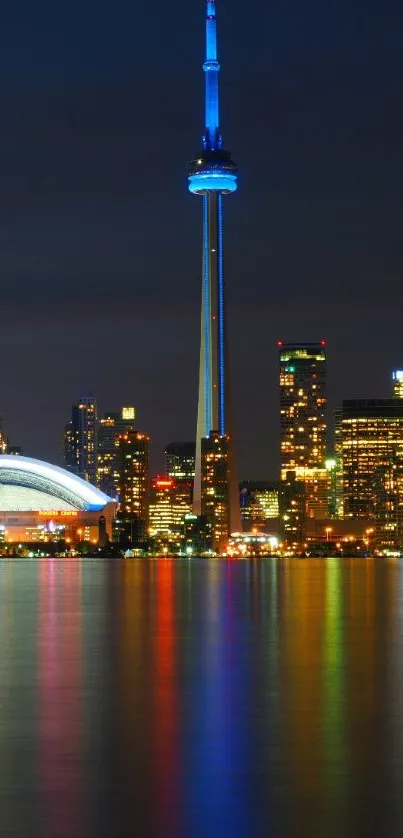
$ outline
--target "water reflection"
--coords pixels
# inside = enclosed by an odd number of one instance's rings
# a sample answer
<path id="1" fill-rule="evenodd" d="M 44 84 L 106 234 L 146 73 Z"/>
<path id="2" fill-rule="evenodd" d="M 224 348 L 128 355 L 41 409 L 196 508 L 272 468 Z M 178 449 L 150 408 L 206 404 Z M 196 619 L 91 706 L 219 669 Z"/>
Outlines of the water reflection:
<path id="1" fill-rule="evenodd" d="M 226 838 L 263 837 L 401 835 L 403 766 L 403 564 L 370 560 L 280 561 L 272 560 L 246 562 L 166 561 L 98 562 L 57 560 L 0 562 L 0 780 L 1 834 L 68 838 L 124 838 L 138 834 L 145 838 Z"/>
<path id="2" fill-rule="evenodd" d="M 37 780 L 39 787 L 38 805 L 44 838 L 78 836 L 85 833 L 85 821 L 82 800 L 84 786 L 82 749 L 83 743 L 82 707 L 81 565 L 77 562 L 62 564 L 55 559 L 39 564 L 39 596 L 37 626 L 37 688 L 38 740 L 37 755 L 38 759 Z"/>

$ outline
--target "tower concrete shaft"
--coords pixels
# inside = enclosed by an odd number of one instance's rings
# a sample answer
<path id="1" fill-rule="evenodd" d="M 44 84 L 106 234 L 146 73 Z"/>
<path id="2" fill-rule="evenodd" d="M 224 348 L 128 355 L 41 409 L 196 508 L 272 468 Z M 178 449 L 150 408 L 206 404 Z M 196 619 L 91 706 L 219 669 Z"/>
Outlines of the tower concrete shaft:
<path id="1" fill-rule="evenodd" d="M 233 445 L 230 409 L 228 365 L 228 353 L 223 252 L 223 196 L 237 190 L 237 166 L 232 160 L 230 152 L 224 149 L 219 124 L 219 100 L 218 75 L 220 68 L 217 51 L 215 0 L 207 0 L 206 31 L 206 57 L 203 66 L 205 74 L 205 130 L 199 155 L 189 165 L 189 188 L 192 193 L 203 197 L 203 257 L 199 386 L 194 493 L 194 512 L 200 515 L 202 511 L 201 454 L 201 440 L 213 433 L 228 437 L 229 443 L 228 469 L 229 517 L 229 531 L 240 530 L 239 498 L 234 450 Z"/>

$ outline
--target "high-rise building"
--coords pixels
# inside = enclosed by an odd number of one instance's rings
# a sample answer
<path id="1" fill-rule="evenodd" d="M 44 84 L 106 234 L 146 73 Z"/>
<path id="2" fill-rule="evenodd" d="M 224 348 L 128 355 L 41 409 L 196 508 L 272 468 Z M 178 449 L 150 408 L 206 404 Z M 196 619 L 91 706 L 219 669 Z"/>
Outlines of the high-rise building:
<path id="1" fill-rule="evenodd" d="M 115 412 L 107 413 L 100 420 L 98 428 L 98 450 L 97 473 L 97 485 L 104 493 L 111 497 L 115 497 L 118 493 L 117 439 L 119 435 L 135 429 L 136 412 L 134 407 L 123 407 L 119 413 Z"/>
<path id="2" fill-rule="evenodd" d="M 341 419 L 343 489 L 344 516 L 356 518 L 374 518 L 376 513 L 374 498 L 374 483 L 377 470 L 385 465 L 392 458 L 403 456 L 403 400 L 397 399 L 363 400 L 347 400 L 342 402 Z"/>
<path id="3" fill-rule="evenodd" d="M 403 370 L 396 370 L 392 372 L 393 392 L 393 397 L 397 399 L 403 399 Z"/>
<path id="4" fill-rule="evenodd" d="M 193 481 L 195 474 L 195 449 L 196 447 L 194 442 L 175 442 L 168 444 L 165 450 L 165 466 L 166 474 L 177 481 Z"/>
<path id="5" fill-rule="evenodd" d="M 279 505 L 281 528 L 281 536 L 288 544 L 301 546 L 305 539 L 306 527 L 306 486 L 304 482 L 295 480 L 292 475 L 290 478 L 280 482 Z"/>
<path id="6" fill-rule="evenodd" d="M 375 529 L 375 540 L 377 547 L 403 550 L 403 456 L 395 455 L 386 458 L 378 467 L 375 474 L 374 487 Z"/>
<path id="7" fill-rule="evenodd" d="M 196 447 L 194 442 L 175 442 L 169 444 L 165 450 L 165 469 L 167 476 L 175 480 L 175 484 L 181 492 L 188 503 L 192 506 L 193 502 L 193 492 L 195 472 L 195 449 Z"/>
<path id="8" fill-rule="evenodd" d="M 334 517 L 342 519 L 344 515 L 343 492 L 343 452 L 342 429 L 342 411 L 340 406 L 334 412 L 334 456 L 335 464 L 331 479 L 333 480 L 335 500 L 335 513 Z"/>
<path id="9" fill-rule="evenodd" d="M 176 542 L 179 548 L 183 535 L 183 528 L 185 516 L 191 513 L 191 507 L 189 495 L 181 482 L 167 476 L 158 476 L 152 482 L 149 509 L 149 535 L 165 541 L 167 545 L 172 545 Z"/>
<path id="10" fill-rule="evenodd" d="M 97 434 L 98 428 L 96 399 L 90 394 L 83 394 L 72 408 L 72 416 L 65 428 L 64 443 L 64 461 L 66 468 L 95 485 L 97 473 Z"/>
<path id="11" fill-rule="evenodd" d="M 240 484 L 240 495 L 241 517 L 243 529 L 248 530 L 255 528 L 264 530 L 270 520 L 278 519 L 279 515 L 279 487 L 278 483 L 259 481 L 245 481 Z"/>
<path id="12" fill-rule="evenodd" d="M 215 552 L 220 553 L 224 550 L 229 534 L 230 508 L 230 475 L 229 438 L 212 431 L 209 436 L 201 440 L 202 496 L 202 513 L 211 528 L 212 548 Z"/>
<path id="13" fill-rule="evenodd" d="M 237 167 L 228 151 L 224 149 L 219 120 L 219 100 L 218 77 L 220 66 L 217 53 L 216 8 L 215 0 L 206 0 L 206 57 L 203 67 L 205 75 L 205 128 L 201 149 L 194 160 L 189 164 L 189 190 L 203 198 L 203 257 L 200 362 L 195 474 L 193 504 L 194 512 L 199 515 L 202 507 L 202 439 L 208 438 L 212 432 L 221 436 L 227 448 L 227 455 L 232 460 L 229 472 L 230 519 L 231 529 L 239 530 L 240 524 L 238 490 L 231 432 L 228 375 L 227 333 L 223 251 L 223 196 L 234 192 L 237 188 Z"/>
<path id="14" fill-rule="evenodd" d="M 119 436 L 117 441 L 118 459 L 118 477 L 120 504 L 119 519 L 130 523 L 130 538 L 131 542 L 143 540 L 147 536 L 149 517 L 149 472 L 150 440 L 149 436 L 134 430 L 130 430 Z"/>
<path id="15" fill-rule="evenodd" d="M 326 518 L 328 513 L 328 477 L 325 465 L 326 447 L 326 345 L 324 340 L 317 343 L 284 343 L 280 341 L 278 345 L 279 350 L 280 414 L 280 438 L 281 480 L 291 485 L 295 482 L 305 484 L 305 494 L 306 516 L 316 518 Z"/>

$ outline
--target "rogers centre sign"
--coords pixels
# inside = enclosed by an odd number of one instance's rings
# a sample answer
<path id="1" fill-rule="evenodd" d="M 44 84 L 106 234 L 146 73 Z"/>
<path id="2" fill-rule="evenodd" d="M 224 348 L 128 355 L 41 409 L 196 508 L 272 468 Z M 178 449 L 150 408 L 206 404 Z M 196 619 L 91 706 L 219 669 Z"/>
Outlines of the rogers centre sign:
<path id="1" fill-rule="evenodd" d="M 78 517 L 78 511 L 71 510 L 39 510 L 39 516 L 48 518 L 61 517 Z"/>

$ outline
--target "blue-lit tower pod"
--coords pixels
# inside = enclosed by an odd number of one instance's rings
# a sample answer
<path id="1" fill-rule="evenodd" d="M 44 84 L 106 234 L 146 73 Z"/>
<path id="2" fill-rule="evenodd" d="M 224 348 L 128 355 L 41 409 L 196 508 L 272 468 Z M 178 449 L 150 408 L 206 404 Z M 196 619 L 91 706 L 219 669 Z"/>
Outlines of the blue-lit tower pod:
<path id="1" fill-rule="evenodd" d="M 201 514 L 201 439 L 214 431 L 231 437 L 228 376 L 227 337 L 223 250 L 223 196 L 235 192 L 237 188 L 237 165 L 233 162 L 230 152 L 224 149 L 219 126 L 219 92 L 218 77 L 220 68 L 217 51 L 216 8 L 215 0 L 208 0 L 206 26 L 206 59 L 203 65 L 205 76 L 205 131 L 202 142 L 202 148 L 197 157 L 189 165 L 189 191 L 203 198 L 203 260 L 199 389 L 196 447 L 196 458 L 194 492 L 194 513 Z M 232 450 L 230 472 L 230 530 L 235 531 L 240 529 L 239 501 L 236 469 Z"/>

